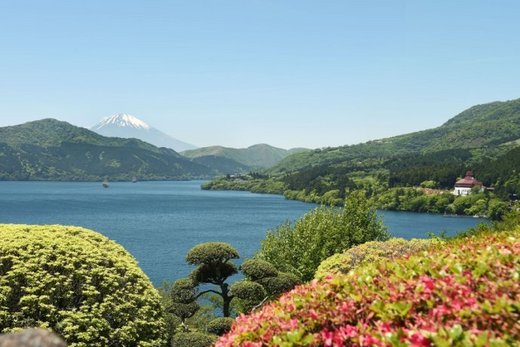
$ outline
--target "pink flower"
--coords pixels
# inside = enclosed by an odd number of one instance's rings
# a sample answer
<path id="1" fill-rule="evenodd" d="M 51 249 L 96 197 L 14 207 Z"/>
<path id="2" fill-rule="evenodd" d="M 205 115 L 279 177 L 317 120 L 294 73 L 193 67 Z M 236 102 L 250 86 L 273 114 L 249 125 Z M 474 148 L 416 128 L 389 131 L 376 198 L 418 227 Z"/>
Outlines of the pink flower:
<path id="1" fill-rule="evenodd" d="M 429 339 L 421 334 L 416 332 L 409 338 L 410 345 L 414 347 L 427 347 L 431 346 L 431 343 Z"/>

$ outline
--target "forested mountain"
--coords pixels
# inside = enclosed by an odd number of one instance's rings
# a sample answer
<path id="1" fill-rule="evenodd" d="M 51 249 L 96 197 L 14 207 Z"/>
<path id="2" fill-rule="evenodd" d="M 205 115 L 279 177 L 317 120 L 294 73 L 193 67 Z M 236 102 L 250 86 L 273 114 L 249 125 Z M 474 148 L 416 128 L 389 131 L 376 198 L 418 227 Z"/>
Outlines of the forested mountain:
<path id="1" fill-rule="evenodd" d="M 237 182 L 222 178 L 204 185 L 205 189 L 235 189 L 283 193 L 287 198 L 331 204 L 339 204 L 352 191 L 363 190 L 382 208 L 429 212 L 497 216 L 504 212 L 505 206 L 502 200 L 507 200 L 515 194 L 520 194 L 520 99 L 504 102 L 497 102 L 471 107 L 437 128 L 356 145 L 314 150 L 289 156 L 257 177 Z M 473 170 L 474 175 L 488 187 L 495 187 L 493 196 L 475 194 L 467 202 L 459 198 L 455 204 L 453 195 L 445 193 L 452 188 L 457 180 L 469 170 Z M 435 191 L 417 190 L 418 186 Z"/>
<path id="2" fill-rule="evenodd" d="M 182 152 L 181 154 L 187 157 L 195 159 L 198 161 L 202 160 L 207 157 L 212 157 L 214 162 L 218 158 L 225 158 L 233 161 L 239 164 L 236 171 L 240 172 L 241 165 L 247 167 L 247 170 L 254 170 L 268 168 L 276 164 L 286 157 L 294 153 L 307 151 L 306 149 L 298 148 L 287 150 L 275 147 L 265 144 L 259 144 L 244 148 L 239 148 L 241 149 L 216 146 L 206 147 Z"/>
<path id="3" fill-rule="evenodd" d="M 321 149 L 292 155 L 283 160 L 270 170 L 271 173 L 293 172 L 311 166 L 319 166 L 340 167 L 362 165 L 383 161 L 387 158 L 411 154 L 421 154 L 454 149 L 467 149 L 472 151 L 474 155 L 484 154 L 488 151 L 492 153 L 503 145 L 513 142 L 520 139 L 520 98 L 510 101 L 489 103 L 472 107 L 459 114 L 444 124 L 436 128 L 389 138 L 371 141 L 362 144 L 347 146 Z"/>
<path id="4" fill-rule="evenodd" d="M 434 180 L 439 188 L 451 188 L 457 177 L 463 175 L 467 169 L 474 168 L 476 176 L 485 178 L 485 183 L 489 185 L 496 184 L 498 179 L 507 180 L 515 166 L 518 172 L 519 166 L 509 165 L 507 170 L 499 175 L 488 173 L 491 164 L 480 164 L 499 158 L 518 145 L 520 137 L 520 98 L 512 101 L 491 103 L 472 107 L 456 116 L 437 128 L 351 146 L 329 148 L 291 155 L 269 170 L 270 174 L 283 180 L 290 190 L 315 190 L 318 194 L 334 189 L 342 189 L 347 179 L 373 177 L 390 186 L 417 186 L 423 181 Z M 491 166 L 505 167 L 506 161 L 499 160 Z"/>
<path id="5" fill-rule="evenodd" d="M 151 179 L 180 179 L 209 177 L 214 173 L 207 167 L 189 160 L 170 149 L 157 147 L 136 139 L 108 138 L 86 129 L 74 126 L 68 123 L 52 119 L 45 119 L 19 125 L 0 128 L 0 180 L 101 180 L 106 177 L 112 180 L 130 180 L 134 176 L 144 180 Z"/>

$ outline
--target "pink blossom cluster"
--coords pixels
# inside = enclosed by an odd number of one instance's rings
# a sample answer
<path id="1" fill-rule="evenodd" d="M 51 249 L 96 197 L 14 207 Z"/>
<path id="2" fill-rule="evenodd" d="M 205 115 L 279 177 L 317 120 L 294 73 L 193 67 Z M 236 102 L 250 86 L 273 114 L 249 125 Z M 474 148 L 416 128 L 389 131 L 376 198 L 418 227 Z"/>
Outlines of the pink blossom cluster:
<path id="1" fill-rule="evenodd" d="M 474 236 L 449 242 L 437 248 L 392 262 L 383 261 L 360 268 L 349 275 L 330 276 L 321 282 L 315 281 L 298 287 L 283 296 L 278 300 L 249 315 L 238 317 L 230 332 L 217 341 L 216 347 L 235 346 L 253 347 L 268 346 L 469 346 L 514 345 L 520 340 L 520 229 L 514 232 Z"/>

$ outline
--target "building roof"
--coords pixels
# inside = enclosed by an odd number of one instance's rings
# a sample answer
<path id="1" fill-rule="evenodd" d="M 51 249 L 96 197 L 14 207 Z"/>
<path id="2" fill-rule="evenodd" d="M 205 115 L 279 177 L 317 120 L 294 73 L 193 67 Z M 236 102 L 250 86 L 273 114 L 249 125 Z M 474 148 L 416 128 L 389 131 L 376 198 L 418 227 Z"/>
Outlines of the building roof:
<path id="1" fill-rule="evenodd" d="M 481 182 L 477 180 L 473 177 L 473 173 L 470 171 L 468 171 L 463 179 L 458 180 L 455 184 L 455 187 L 464 188 L 472 188 L 476 186 L 483 186 L 482 182 Z"/>

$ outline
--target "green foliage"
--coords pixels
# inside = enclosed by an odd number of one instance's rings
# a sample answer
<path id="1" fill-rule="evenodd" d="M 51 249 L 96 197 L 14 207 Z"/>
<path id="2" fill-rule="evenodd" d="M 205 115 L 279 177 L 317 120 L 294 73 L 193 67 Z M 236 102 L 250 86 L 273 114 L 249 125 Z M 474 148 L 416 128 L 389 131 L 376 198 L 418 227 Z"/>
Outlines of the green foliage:
<path id="1" fill-rule="evenodd" d="M 180 279 L 174 282 L 171 291 L 172 300 L 177 302 L 186 303 L 190 303 L 195 299 L 196 295 L 196 288 L 195 290 L 196 285 L 191 278 L 185 278 L 184 279 Z"/>
<path id="2" fill-rule="evenodd" d="M 328 258 L 321 263 L 315 275 L 315 279 L 323 279 L 328 276 L 332 275 L 336 275 L 341 273 L 346 274 L 362 264 L 376 262 L 382 259 L 387 259 L 391 260 L 423 251 L 428 249 L 435 243 L 442 242 L 438 241 L 419 239 L 413 239 L 408 241 L 400 238 L 393 238 L 386 241 L 372 241 L 351 248 L 342 253 L 336 254 Z"/>
<path id="3" fill-rule="evenodd" d="M 259 259 L 249 259 L 244 261 L 240 267 L 241 270 L 246 277 L 252 281 L 256 281 L 268 277 L 273 277 L 278 275 L 278 272 L 274 266 L 270 263 L 266 261 Z"/>
<path id="4" fill-rule="evenodd" d="M 231 291 L 235 298 L 235 303 L 238 311 L 243 313 L 251 311 L 253 308 L 258 307 L 267 301 L 276 299 L 282 294 L 290 290 L 300 283 L 299 278 L 295 275 L 279 272 L 273 264 L 261 259 L 248 259 L 242 264 L 240 268 L 246 279 L 232 284 Z"/>
<path id="5" fill-rule="evenodd" d="M 239 259 L 239 254 L 233 247 L 228 244 L 221 242 L 209 242 L 197 245 L 190 249 L 186 257 L 186 261 L 190 264 L 194 265 L 209 264 L 223 263 L 227 262 L 232 259 Z"/>
<path id="6" fill-rule="evenodd" d="M 503 215 L 502 218 L 494 223 L 494 229 L 498 231 L 511 230 L 515 228 L 520 225 L 520 207 L 517 207 L 517 208 L 510 211 Z"/>
<path id="7" fill-rule="evenodd" d="M 301 281 L 295 274 L 279 272 L 276 276 L 269 277 L 265 277 L 256 281 L 263 286 L 267 293 L 270 298 L 276 298 L 282 294 L 289 291 L 295 287 L 296 285 L 301 284 Z"/>
<path id="8" fill-rule="evenodd" d="M 435 188 L 452 189 L 459 175 L 463 174 L 467 169 L 467 164 L 473 156 L 469 150 L 455 149 L 451 149 L 437 152 L 418 153 L 394 157 L 383 164 L 389 171 L 389 185 L 393 187 L 398 186 L 418 186 L 420 185 L 424 188 Z"/>
<path id="9" fill-rule="evenodd" d="M 194 316 L 195 314 L 200 308 L 199 304 L 195 301 L 187 303 L 173 302 L 168 309 L 168 312 L 179 318 L 181 320 L 180 324 L 184 324 L 185 320 Z"/>
<path id="10" fill-rule="evenodd" d="M 184 324 L 187 319 L 195 315 L 195 314 L 200 308 L 199 304 L 196 301 L 196 297 L 197 293 L 195 284 L 193 280 L 189 278 L 176 280 L 171 289 L 171 302 L 167 310 L 170 313 L 180 318 L 182 324 Z"/>
<path id="11" fill-rule="evenodd" d="M 447 213 L 458 214 L 486 216 L 494 220 L 499 220 L 509 209 L 509 204 L 499 199 L 493 194 L 485 192 L 483 193 L 473 193 L 467 196 L 461 196 L 456 198 L 452 203 L 447 206 L 445 210 Z"/>
<path id="12" fill-rule="evenodd" d="M 172 347 L 209 347 L 213 345 L 216 340 L 216 335 L 211 335 L 199 332 L 180 332 L 175 334 L 172 340 Z"/>
<path id="13" fill-rule="evenodd" d="M 227 278 L 237 273 L 238 272 L 237 268 L 234 264 L 225 262 L 219 263 L 212 263 L 199 265 L 190 275 L 190 277 L 194 282 L 199 283 L 209 283 L 213 284 L 220 285 L 225 282 Z"/>
<path id="14" fill-rule="evenodd" d="M 0 331 L 7 332 L 26 327 L 41 327 L 51 329 L 63 337 L 71 347 L 116 345 L 123 346 L 164 346 L 165 324 L 159 295 L 133 258 L 118 244 L 95 232 L 80 227 L 20 225 L 0 225 L 0 321 Z"/>
<path id="15" fill-rule="evenodd" d="M 226 333 L 230 330 L 234 320 L 233 318 L 225 317 L 219 317 L 208 323 L 207 330 L 208 333 L 220 336 Z"/>
<path id="16" fill-rule="evenodd" d="M 384 226 L 378 219 L 375 211 L 365 196 L 363 192 L 355 192 L 347 198 L 344 208 L 340 210 L 322 207 L 310 212 L 305 215 L 294 224 L 283 224 L 273 231 L 268 232 L 265 238 L 262 242 L 261 249 L 257 257 L 272 263 L 280 271 L 293 273 L 305 281 L 311 280 L 320 263 L 330 256 L 356 245 L 373 240 L 386 240 L 388 235 Z"/>
<path id="17" fill-rule="evenodd" d="M 495 194 L 487 192 L 475 192 L 466 196 L 455 196 L 449 191 L 435 191 L 430 194 L 426 194 L 425 190 L 416 188 L 391 188 L 373 196 L 372 200 L 379 208 L 390 210 L 419 212 L 440 213 L 475 216 L 474 215 L 489 217 L 494 220 L 499 220 L 509 209 L 509 204 L 498 198 Z"/>
<path id="18" fill-rule="evenodd" d="M 248 312 L 261 302 L 267 297 L 266 291 L 262 285 L 256 282 L 245 280 L 234 282 L 231 286 L 231 292 L 234 297 L 240 300 L 240 306 L 243 311 Z"/>
<path id="19" fill-rule="evenodd" d="M 284 183 L 270 178 L 253 178 L 249 177 L 233 178 L 222 177 L 213 180 L 202 185 L 201 188 L 205 190 L 227 190 L 248 191 L 256 193 L 282 194 L 286 188 Z"/>
<path id="20" fill-rule="evenodd" d="M 421 182 L 420 186 L 423 188 L 433 189 L 438 188 L 438 183 L 436 181 L 432 180 L 427 180 L 422 182 Z"/>
<path id="21" fill-rule="evenodd" d="M 239 258 L 239 254 L 233 247 L 226 243 L 218 242 L 210 242 L 197 245 L 188 252 L 186 259 L 187 262 L 193 265 L 198 265 L 196 269 L 191 273 L 190 277 L 196 284 L 203 283 L 209 283 L 217 285 L 221 287 L 221 293 L 225 303 L 224 311 L 226 311 L 225 316 L 229 316 L 228 308 L 231 298 L 228 298 L 227 291 L 227 284 L 224 283 L 228 278 L 237 272 L 237 267 L 228 261 Z"/>

